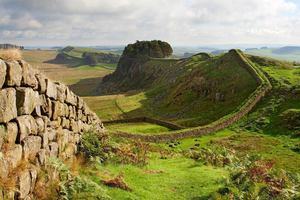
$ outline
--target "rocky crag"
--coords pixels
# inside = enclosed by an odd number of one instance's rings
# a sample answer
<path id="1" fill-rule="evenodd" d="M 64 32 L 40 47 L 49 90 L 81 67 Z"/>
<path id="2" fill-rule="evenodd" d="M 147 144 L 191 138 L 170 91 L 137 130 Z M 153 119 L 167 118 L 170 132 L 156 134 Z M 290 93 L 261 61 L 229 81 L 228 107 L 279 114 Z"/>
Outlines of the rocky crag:
<path id="1" fill-rule="evenodd" d="M 161 58 L 166 58 L 172 55 L 173 51 L 172 47 L 166 42 L 158 40 L 153 40 L 151 41 L 137 41 L 136 43 L 127 45 L 124 50 L 122 55 L 118 63 L 117 70 L 113 73 L 104 77 L 102 82 L 98 90 L 101 94 L 128 90 L 141 88 L 144 86 L 144 82 L 145 77 L 149 77 L 145 74 L 144 65 L 149 59 L 154 58 L 160 59 Z M 151 79 L 155 80 L 157 78 L 152 76 Z"/>
<path id="2" fill-rule="evenodd" d="M 19 61 L 5 62 L 0 59 L 0 199 L 33 199 L 33 193 L 40 171 L 50 157 L 54 157 L 66 160 L 73 157 L 76 153 L 82 134 L 87 131 L 103 132 L 105 128 L 95 113 L 91 111 L 82 99 L 77 96 L 63 84 L 52 81 L 23 61 Z"/>

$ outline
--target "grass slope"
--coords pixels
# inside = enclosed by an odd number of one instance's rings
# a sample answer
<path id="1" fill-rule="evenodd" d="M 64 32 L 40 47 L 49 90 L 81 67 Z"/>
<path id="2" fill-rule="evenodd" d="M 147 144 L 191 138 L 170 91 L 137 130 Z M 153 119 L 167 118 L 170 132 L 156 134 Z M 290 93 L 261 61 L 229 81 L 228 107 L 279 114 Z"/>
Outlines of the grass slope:
<path id="1" fill-rule="evenodd" d="M 133 81 L 129 81 L 129 77 L 125 78 L 116 84 L 121 86 L 127 84 L 126 88 L 134 88 L 137 84 L 139 88 L 145 88 L 141 91 L 130 92 L 120 96 L 114 100 L 115 106 L 122 111 L 119 116 L 107 112 L 107 116 L 112 116 L 112 118 L 120 118 L 144 116 L 153 117 L 175 122 L 181 125 L 190 127 L 202 125 L 210 123 L 231 112 L 254 91 L 257 85 L 254 79 L 247 70 L 240 65 L 240 62 L 234 54 L 229 53 L 222 56 L 212 58 L 208 55 L 197 54 L 188 59 L 182 60 L 158 59 L 151 59 L 142 65 L 142 75 L 135 77 Z M 95 101 L 91 100 L 91 105 L 95 105 L 96 97 Z M 105 117 L 103 112 L 99 117 Z"/>
<path id="2" fill-rule="evenodd" d="M 141 122 L 137 123 L 121 123 L 111 124 L 107 124 L 106 127 L 108 130 L 117 131 L 129 132 L 132 133 L 145 134 L 152 133 L 150 134 L 157 133 L 166 132 L 170 130 L 170 129 L 163 126 L 158 125 L 149 123 Z"/>

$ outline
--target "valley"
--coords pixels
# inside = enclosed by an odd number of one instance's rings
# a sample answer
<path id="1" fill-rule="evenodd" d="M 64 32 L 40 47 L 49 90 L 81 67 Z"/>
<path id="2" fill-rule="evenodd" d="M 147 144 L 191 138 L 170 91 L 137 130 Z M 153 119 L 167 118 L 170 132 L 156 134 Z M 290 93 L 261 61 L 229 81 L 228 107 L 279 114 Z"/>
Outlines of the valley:
<path id="1" fill-rule="evenodd" d="M 96 161 L 91 164 L 78 159 L 71 167 L 73 173 L 81 176 L 104 188 L 106 194 L 113 199 L 226 199 L 232 196 L 249 199 L 258 195 L 268 195 L 285 187 L 298 190 L 300 167 L 300 150 L 299 130 L 296 125 L 287 126 L 283 123 L 299 123 L 299 121 L 293 121 L 282 113 L 288 110 L 300 110 L 300 69 L 294 67 L 292 63 L 279 61 L 267 58 L 255 57 L 235 51 L 216 56 L 205 54 L 198 54 L 185 59 L 163 58 L 165 55 L 154 53 L 160 57 L 154 59 L 151 51 L 150 58 L 142 56 L 138 53 L 144 48 L 142 43 L 138 51 L 120 58 L 119 66 L 100 63 L 93 65 L 74 65 L 74 59 L 69 63 L 53 63 L 48 61 L 56 59 L 58 51 L 24 50 L 23 55 L 25 60 L 42 71 L 52 79 L 67 84 L 77 95 L 81 96 L 102 121 L 110 134 L 113 148 L 117 149 L 117 155 L 100 164 Z M 229 124 L 223 129 L 182 139 L 172 139 L 153 142 L 143 142 L 143 137 L 138 141 L 119 136 L 116 132 L 127 133 L 137 136 L 159 136 L 163 133 L 169 135 L 190 131 L 216 123 L 221 119 L 225 120 L 233 116 L 253 99 L 252 94 L 266 84 L 265 80 L 272 86 L 254 107 L 236 122 Z M 104 123 L 108 121 L 138 118 L 147 117 L 182 126 L 181 130 L 173 130 L 164 125 L 143 121 L 115 123 Z M 251 63 L 263 79 L 262 84 L 254 78 L 237 55 Z M 290 198 L 293 194 L 281 192 L 271 198 L 277 199 Z M 263 174 L 254 174 L 255 179 L 247 177 L 253 168 L 263 170 Z M 247 180 L 241 179 L 240 184 L 233 178 L 238 176 L 244 173 Z M 285 186 L 271 185 L 280 179 L 284 180 Z M 115 180 L 113 187 L 104 184 L 105 180 Z M 273 182 L 261 180 L 266 174 Z M 271 163 L 269 169 L 263 163 Z M 159 49 L 154 45 L 155 53 Z M 142 54 L 149 54 L 146 49 Z M 122 188 L 122 183 L 128 187 Z M 76 56 L 76 52 L 71 55 Z"/>

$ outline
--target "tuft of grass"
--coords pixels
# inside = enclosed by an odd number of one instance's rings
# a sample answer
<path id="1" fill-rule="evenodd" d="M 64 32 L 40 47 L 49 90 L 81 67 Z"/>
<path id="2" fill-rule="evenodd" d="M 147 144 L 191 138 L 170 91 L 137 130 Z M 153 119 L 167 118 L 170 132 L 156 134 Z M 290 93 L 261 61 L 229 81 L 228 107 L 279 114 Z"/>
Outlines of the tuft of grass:
<path id="1" fill-rule="evenodd" d="M 20 50 L 18 49 L 6 49 L 4 50 L 0 50 L 0 58 L 6 61 L 21 60 L 22 58 L 22 54 Z"/>

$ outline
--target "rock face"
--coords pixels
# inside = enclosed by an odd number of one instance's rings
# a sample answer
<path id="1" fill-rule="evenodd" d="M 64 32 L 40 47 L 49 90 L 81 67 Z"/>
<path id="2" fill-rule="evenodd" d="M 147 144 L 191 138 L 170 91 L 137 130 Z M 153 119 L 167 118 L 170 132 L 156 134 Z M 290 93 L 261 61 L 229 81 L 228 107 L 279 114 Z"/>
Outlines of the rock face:
<path id="1" fill-rule="evenodd" d="M 77 146 L 83 133 L 90 130 L 100 132 L 104 131 L 103 125 L 96 115 L 87 106 L 81 98 L 77 96 L 66 86 L 52 81 L 23 61 L 4 62 L 0 59 L 0 180 L 9 178 L 13 178 L 16 185 L 12 191 L 0 191 L 0 199 L 4 196 L 13 199 L 32 199 L 32 194 L 38 174 L 37 170 L 44 166 L 49 157 L 58 157 L 62 159 L 72 158 L 77 151 Z M 27 166 L 26 169 L 18 168 L 20 164 Z M 14 176 L 10 177 L 10 172 L 14 172 Z"/>
<path id="2" fill-rule="evenodd" d="M 8 122 L 13 119 L 17 117 L 16 97 L 16 90 L 12 88 L 7 88 L 5 89 L 1 89 L 0 92 L 0 123 L 4 123 Z"/>
<path id="3" fill-rule="evenodd" d="M 136 43 L 127 45 L 123 52 L 123 53 L 118 63 L 117 70 L 113 73 L 104 77 L 101 85 L 99 89 L 99 93 L 104 93 L 115 92 L 111 89 L 116 88 L 136 89 L 141 83 L 133 83 L 134 81 L 139 79 L 139 77 L 145 77 L 144 68 L 143 64 L 152 58 L 165 58 L 171 56 L 173 52 L 172 47 L 166 42 L 158 40 L 154 40 L 152 41 L 137 41 Z M 127 85 L 133 85 L 133 88 L 131 88 Z"/>

